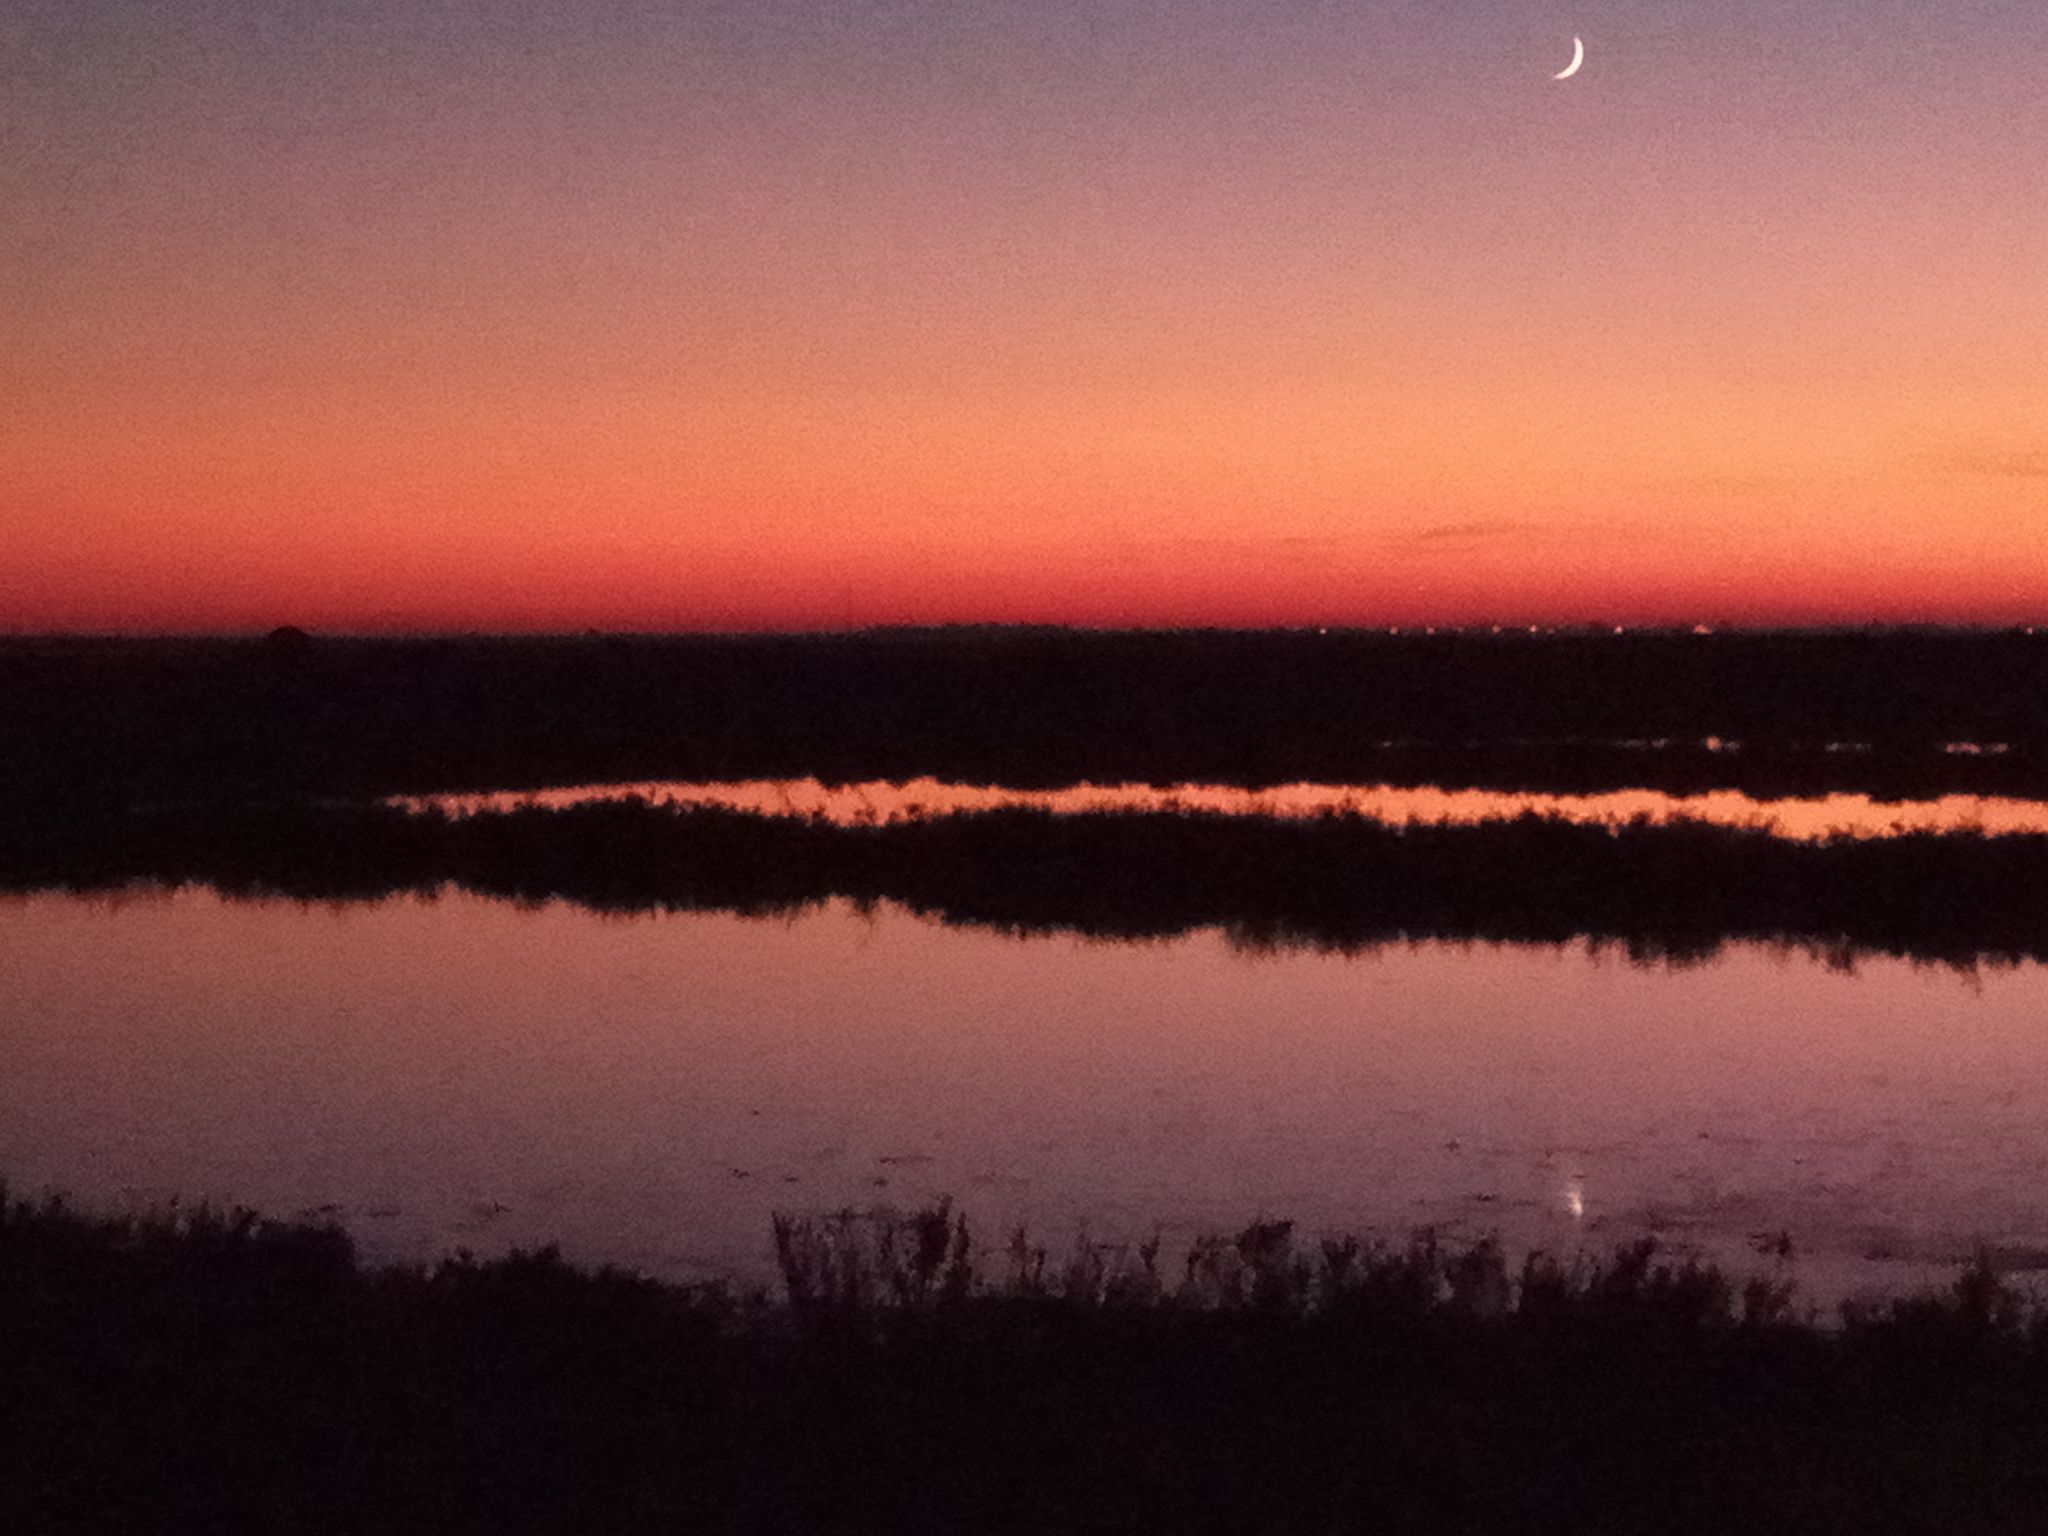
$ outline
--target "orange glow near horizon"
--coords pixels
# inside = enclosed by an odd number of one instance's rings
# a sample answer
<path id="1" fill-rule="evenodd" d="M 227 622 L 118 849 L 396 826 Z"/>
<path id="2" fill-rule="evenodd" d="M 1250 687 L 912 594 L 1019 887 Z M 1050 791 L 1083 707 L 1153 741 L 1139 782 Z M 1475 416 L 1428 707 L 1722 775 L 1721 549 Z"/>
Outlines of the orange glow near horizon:
<path id="1" fill-rule="evenodd" d="M 1726 51 L 1727 7 L 1679 19 L 1599 0 L 1581 77 L 1552 83 L 1559 25 L 1527 4 L 1482 21 L 1403 1 L 1279 29 L 1253 5 L 1205 1 L 1158 30 L 1089 0 L 972 0 L 926 32 L 829 19 L 807 0 L 762 0 L 758 32 L 717 8 L 670 22 L 542 5 L 504 33 L 361 0 L 337 31 L 293 5 L 261 46 L 184 0 L 96 35 L 44 18 L 0 69 L 42 151 L 0 179 L 31 237 L 0 249 L 0 275 L 28 300 L 0 358 L 0 622 L 15 630 L 813 628 L 886 623 L 2026 622 L 2048 617 L 2048 453 L 2039 358 L 2048 346 L 2047 106 L 2013 63 L 2048 25 L 2017 13 L 1970 30 L 1914 0 L 1882 40 L 1787 21 L 1761 61 Z M 1937 73 L 1948 96 L 1900 95 L 1905 64 Z"/>
<path id="2" fill-rule="evenodd" d="M 1030 808 L 1061 814 L 1097 812 L 1187 812 L 1298 819 L 1347 814 L 1390 823 L 1471 825 L 1533 814 L 1582 823 L 1621 825 L 1639 818 L 1660 824 L 1682 819 L 1722 826 L 1762 828 L 1789 840 L 1817 840 L 1839 835 L 1863 838 L 1965 830 L 1991 835 L 2048 832 L 2040 801 L 1953 794 L 1915 802 L 1881 802 L 1859 793 L 1760 799 L 1738 791 L 1709 791 L 1681 797 L 1644 789 L 1578 794 L 1461 790 L 1376 784 L 1288 784 L 1256 789 L 1216 784 L 1085 784 L 1050 790 L 964 785 L 923 776 L 903 782 L 871 781 L 828 786 L 815 778 L 716 782 L 659 781 L 392 797 L 389 803 L 417 811 L 435 808 L 456 816 L 534 806 L 553 808 L 636 797 L 657 805 L 712 806 L 763 815 L 817 818 L 842 826 L 883 823 L 1002 808 Z M 1971 750 L 2005 751 L 2000 744 L 1971 744 Z"/>

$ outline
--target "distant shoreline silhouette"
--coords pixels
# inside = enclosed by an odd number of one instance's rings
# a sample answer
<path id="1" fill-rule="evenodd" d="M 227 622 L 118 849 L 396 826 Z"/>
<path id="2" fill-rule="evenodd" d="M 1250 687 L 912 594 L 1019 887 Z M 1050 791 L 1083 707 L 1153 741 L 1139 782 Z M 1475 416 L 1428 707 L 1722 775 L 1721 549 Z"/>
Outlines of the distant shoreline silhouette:
<path id="1" fill-rule="evenodd" d="M 647 779 L 910 779 L 1051 788 L 1085 781 L 1259 785 L 1309 781 L 1555 791 L 1743 789 L 1761 797 L 1854 790 L 1892 799 L 1962 793 L 2048 797 L 2048 633 L 1956 632 L 1488 635 L 1286 631 L 1096 632 L 1003 628 L 776 636 L 346 639 L 290 632 L 249 640 L 0 639 L 0 799 L 79 813 L 166 799 L 300 793 L 361 796 Z"/>

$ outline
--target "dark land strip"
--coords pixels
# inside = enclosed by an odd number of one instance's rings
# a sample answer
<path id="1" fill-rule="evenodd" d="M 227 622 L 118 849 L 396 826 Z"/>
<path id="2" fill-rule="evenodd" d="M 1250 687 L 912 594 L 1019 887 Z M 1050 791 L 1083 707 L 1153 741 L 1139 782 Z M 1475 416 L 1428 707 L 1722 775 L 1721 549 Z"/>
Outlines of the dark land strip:
<path id="1" fill-rule="evenodd" d="M 1979 1261 L 1945 1294 L 1845 1309 L 1836 1327 L 1799 1315 L 1788 1288 L 1630 1247 L 1601 1260 L 1504 1262 L 1498 1249 L 1299 1241 L 1284 1221 L 1201 1242 L 1167 1274 L 1151 1248 L 1049 1260 L 1022 1237 L 990 1256 L 947 1211 L 777 1220 L 780 1297 L 576 1268 L 551 1250 L 409 1268 L 366 1268 L 341 1230 L 205 1211 L 112 1221 L 0 1193 L 0 1521 L 9 1531 L 827 1533 L 1428 1533 L 2037 1532 L 2048 1519 L 2048 1314 Z"/>
<path id="2" fill-rule="evenodd" d="M 1561 791 L 1742 788 L 1761 797 L 1852 789 L 1892 799 L 1975 792 L 2048 798 L 2048 633 L 1793 633 L 1492 636 L 1359 632 L 1091 632 L 996 628 L 813 636 L 347 639 L 286 634 L 267 640 L 0 639 L 0 799 L 87 808 L 176 799 L 293 793 L 378 794 L 652 779 L 822 778 L 832 782 L 916 778 L 1040 788 L 1084 782 L 1364 783 Z"/>
<path id="3" fill-rule="evenodd" d="M 1348 814 L 1286 821 L 1186 812 L 1053 813 L 1015 808 L 859 826 L 631 800 L 453 816 L 377 805 L 189 807 L 71 820 L 16 806 L 0 819 L 0 887 L 90 890 L 144 883 L 209 885 L 236 895 L 366 899 L 446 885 L 517 900 L 563 899 L 606 912 L 670 910 L 790 911 L 837 896 L 861 903 L 889 900 L 950 923 L 1139 940 L 1219 927 L 1243 945 L 1357 949 L 1415 938 L 1560 943 L 1582 938 L 1619 944 L 1641 959 L 1699 959 L 1736 940 L 1794 943 L 1848 962 L 1859 954 L 1888 954 L 1960 965 L 2048 959 L 2048 835 L 1948 833 L 1806 843 L 1700 822 L 1593 826 L 1534 816 L 1462 826 L 1398 826 Z"/>

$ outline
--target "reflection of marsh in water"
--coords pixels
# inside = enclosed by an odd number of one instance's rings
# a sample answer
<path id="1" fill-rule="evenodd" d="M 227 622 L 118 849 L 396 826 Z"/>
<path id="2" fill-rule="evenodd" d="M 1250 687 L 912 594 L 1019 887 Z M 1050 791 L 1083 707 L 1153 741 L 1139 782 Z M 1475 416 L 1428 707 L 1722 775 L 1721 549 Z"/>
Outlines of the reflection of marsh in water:
<path id="1" fill-rule="evenodd" d="M 1578 950 L 1425 944 L 1354 958 L 1299 952 L 1244 956 L 1215 933 L 1144 945 L 1010 939 L 836 903 L 792 919 L 749 920 L 717 913 L 628 919 L 455 896 L 344 907 L 232 901 L 192 892 L 122 905 L 55 895 L 0 902 L 0 946 L 9 956 L 9 1064 L 0 1081 L 0 1172 L 21 1192 L 62 1189 L 94 1202 L 206 1196 L 284 1213 L 332 1209 L 382 1258 L 561 1239 L 570 1254 L 681 1274 L 767 1271 L 768 1213 L 956 1197 L 990 1245 L 1018 1221 L 1058 1245 L 1083 1221 L 1097 1238 L 1183 1237 L 1268 1215 L 1399 1236 L 1420 1225 L 1573 1251 L 1653 1234 L 1754 1268 L 1792 1261 L 1810 1292 L 1926 1283 L 1981 1236 L 2024 1258 L 2048 1245 L 2048 969 L 2026 965 L 1970 978 L 1874 959 L 1853 976 L 1754 948 L 1686 972 L 1638 967 Z"/>
<path id="2" fill-rule="evenodd" d="M 1765 800 L 1725 789 L 1681 797 L 1649 789 L 1574 795 L 1366 785 L 1292 784 L 1259 789 L 1222 785 L 1082 785 L 1055 791 L 950 784 L 926 777 L 899 783 L 877 781 L 831 786 L 809 779 L 711 783 L 658 781 L 470 794 L 400 797 L 394 803 L 416 808 L 438 806 L 455 814 L 532 804 L 549 808 L 636 795 L 657 803 L 716 806 L 771 815 L 817 817 L 844 826 L 950 813 L 1026 806 L 1056 812 L 1185 810 L 1286 819 L 1350 813 L 1387 821 L 1467 824 L 1531 812 L 1590 824 L 1686 818 L 1727 826 L 1765 826 L 1785 837 L 1817 838 L 1838 832 L 1867 837 L 1918 831 L 2048 832 L 2048 802 L 1955 794 L 1930 800 L 1881 802 L 1861 793 Z"/>

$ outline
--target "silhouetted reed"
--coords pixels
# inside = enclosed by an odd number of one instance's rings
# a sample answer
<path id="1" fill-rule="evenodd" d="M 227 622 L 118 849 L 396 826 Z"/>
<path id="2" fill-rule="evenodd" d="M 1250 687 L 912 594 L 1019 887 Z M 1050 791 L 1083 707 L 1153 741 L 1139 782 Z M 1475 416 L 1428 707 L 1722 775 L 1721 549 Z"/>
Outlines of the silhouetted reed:
<path id="1" fill-rule="evenodd" d="M 919 1306 L 936 1300 L 959 1301 L 972 1289 L 973 1274 L 966 1223 L 944 1203 L 904 1218 L 846 1211 L 820 1218 L 775 1214 L 772 1225 L 776 1257 L 788 1303 L 799 1312 L 862 1313 L 883 1306 Z"/>
<path id="2" fill-rule="evenodd" d="M 1283 1220 L 1196 1242 L 1169 1275 L 1154 1243 L 1124 1250 L 1081 1240 L 1062 1264 L 1017 1235 L 988 1268 L 951 1208 L 777 1218 L 783 1299 L 577 1268 L 551 1249 L 388 1269 L 363 1268 L 338 1230 L 202 1210 L 112 1220 L 0 1194 L 0 1515 L 8 1530 L 756 1531 L 1733 1531 L 2035 1531 L 2048 1516 L 2048 1315 L 1980 1260 L 1946 1293 L 1846 1308 L 1837 1328 L 1795 1316 L 1784 1283 L 1736 1280 L 1643 1242 L 1606 1257 L 1507 1259 L 1498 1247 L 1298 1239 Z"/>
<path id="3" fill-rule="evenodd" d="M 1219 927 L 1244 948 L 1307 946 L 1348 951 L 1415 939 L 1615 943 L 1640 960 L 1693 961 L 1741 939 L 1796 944 L 1843 964 L 1860 954 L 1892 954 L 1962 965 L 2048 957 L 2048 835 L 1959 832 L 1795 843 L 1758 830 L 1689 822 L 1588 825 L 1533 816 L 1469 825 L 1393 825 L 1347 814 L 1288 821 L 1203 813 L 992 810 L 861 826 L 624 800 L 451 816 L 379 806 L 255 805 L 138 812 L 81 823 L 18 823 L 0 831 L 0 883 L 13 888 L 109 888 L 132 882 L 205 883 L 234 894 L 348 898 L 456 887 L 521 900 L 567 899 L 601 911 L 688 910 L 789 911 L 833 897 L 898 903 L 947 922 L 1130 939 Z"/>
<path id="4" fill-rule="evenodd" d="M 1299 1245 L 1290 1220 L 1260 1220 L 1231 1237 L 1201 1234 L 1188 1243 L 1173 1279 L 1162 1270 L 1160 1237 L 1136 1244 L 1101 1242 L 1079 1232 L 1065 1261 L 1048 1265 L 1048 1253 L 1019 1228 L 1000 1252 L 1002 1270 L 983 1272 L 964 1217 L 944 1202 L 908 1214 L 889 1208 L 773 1216 L 775 1250 L 785 1301 L 801 1317 L 860 1316 L 955 1307 L 969 1301 L 1047 1301 L 1070 1313 L 1128 1309 L 1253 1314 L 1421 1326 L 1441 1317 L 1469 1322 L 1506 1320 L 1551 1330 L 1616 1323 L 1687 1330 L 1813 1326 L 1794 1311 L 1795 1283 L 1781 1275 L 1736 1281 L 1712 1263 L 1664 1255 L 1655 1239 L 1637 1240 L 1604 1257 L 1530 1252 L 1514 1268 L 1497 1238 L 1448 1247 L 1426 1229 L 1403 1244 L 1339 1234 Z M 2037 1307 L 2003 1282 L 1989 1253 L 1978 1253 L 1948 1296 L 1885 1303 L 1845 1302 L 1842 1315 L 1859 1328 L 1912 1312 L 1968 1317 L 1988 1330 L 2011 1333 L 2033 1325 Z"/>

